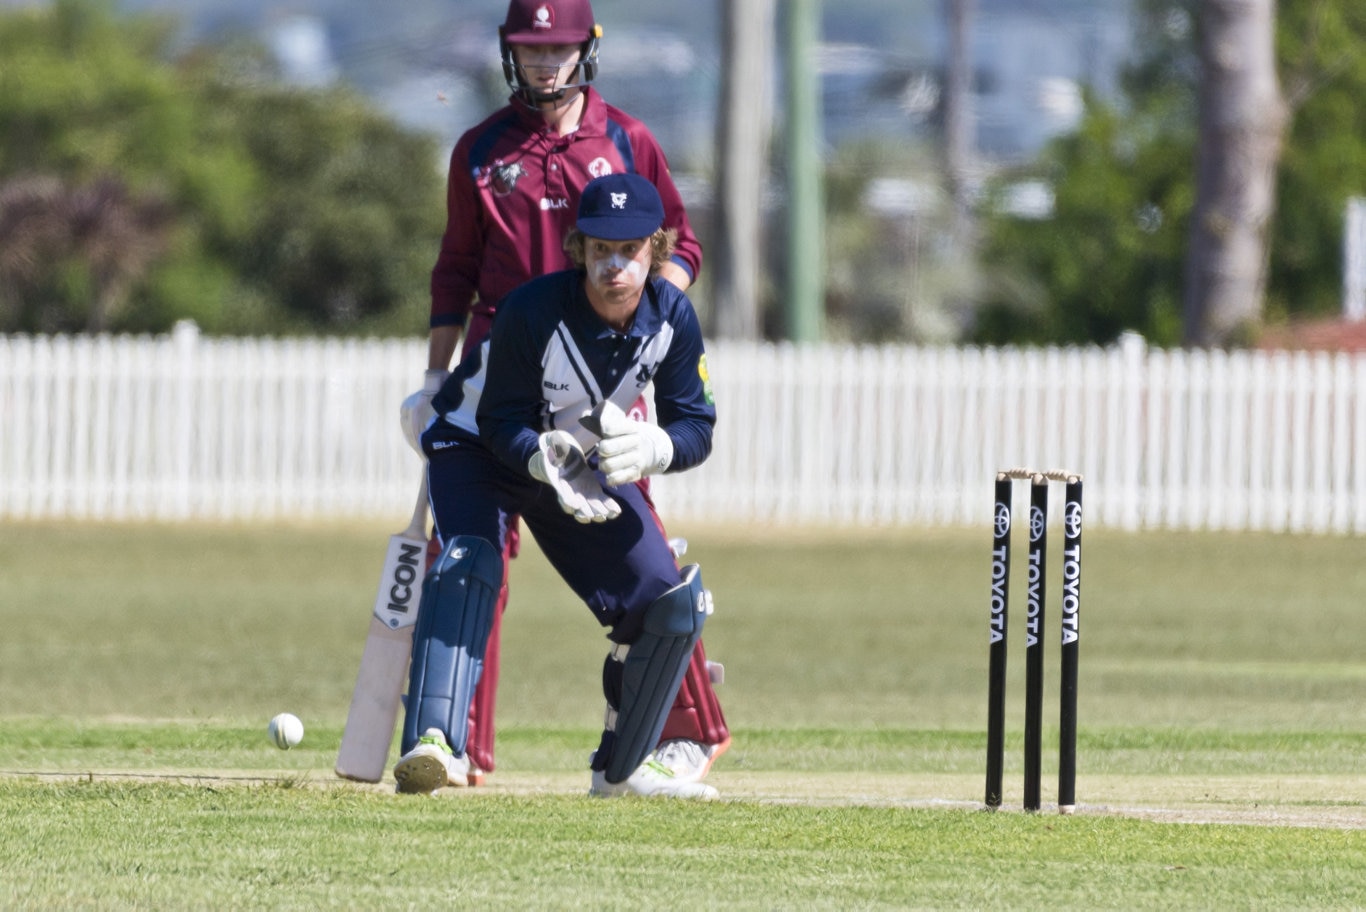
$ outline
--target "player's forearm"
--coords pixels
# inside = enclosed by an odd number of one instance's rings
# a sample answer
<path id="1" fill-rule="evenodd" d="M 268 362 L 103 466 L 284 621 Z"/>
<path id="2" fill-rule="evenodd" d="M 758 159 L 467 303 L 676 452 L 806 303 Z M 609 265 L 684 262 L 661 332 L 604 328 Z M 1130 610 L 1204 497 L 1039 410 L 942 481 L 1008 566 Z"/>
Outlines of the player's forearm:
<path id="1" fill-rule="evenodd" d="M 539 432 L 534 428 L 517 421 L 501 420 L 480 415 L 478 422 L 481 437 L 485 444 L 494 455 L 508 467 L 521 472 L 526 472 L 529 460 L 539 447 Z"/>
<path id="2" fill-rule="evenodd" d="M 659 275 L 680 289 L 685 291 L 690 287 L 692 280 L 688 272 L 677 263 L 670 261 L 663 264 L 659 269 Z"/>
<path id="3" fill-rule="evenodd" d="M 429 354 L 427 370 L 449 370 L 455 353 L 459 344 L 462 333 L 462 327 L 457 325 L 444 325 L 431 328 L 429 339 Z"/>

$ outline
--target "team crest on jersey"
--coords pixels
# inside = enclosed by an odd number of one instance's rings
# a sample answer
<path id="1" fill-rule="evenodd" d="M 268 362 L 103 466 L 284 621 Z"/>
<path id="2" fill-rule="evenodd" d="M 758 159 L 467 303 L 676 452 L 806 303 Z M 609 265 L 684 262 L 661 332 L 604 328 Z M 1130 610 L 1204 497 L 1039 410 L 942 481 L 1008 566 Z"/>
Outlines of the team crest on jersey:
<path id="1" fill-rule="evenodd" d="M 596 178 L 613 173 L 613 168 L 610 162 L 604 157 L 597 157 L 591 161 L 587 167 L 588 172 L 592 178 Z"/>
<path id="2" fill-rule="evenodd" d="M 706 403 L 714 406 L 714 397 L 708 369 L 706 354 L 704 353 L 699 357 L 698 368 L 698 373 L 703 385 L 703 392 Z"/>
<path id="3" fill-rule="evenodd" d="M 528 173 L 519 161 L 507 164 L 499 163 L 490 169 L 488 175 L 488 183 L 494 194 L 499 197 L 506 196 L 512 193 L 518 181 Z"/>

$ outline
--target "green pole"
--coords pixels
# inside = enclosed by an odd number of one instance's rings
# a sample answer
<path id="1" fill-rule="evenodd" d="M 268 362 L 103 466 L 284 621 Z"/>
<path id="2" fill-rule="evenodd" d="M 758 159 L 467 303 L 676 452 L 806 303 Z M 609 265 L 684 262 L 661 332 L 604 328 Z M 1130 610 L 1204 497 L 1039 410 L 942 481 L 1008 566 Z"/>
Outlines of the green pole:
<path id="1" fill-rule="evenodd" d="M 821 139 L 821 110 L 815 52 L 820 12 L 820 0 L 790 0 L 786 5 L 787 52 L 785 62 L 787 140 L 786 144 L 788 205 L 786 295 L 788 338 L 796 342 L 818 342 L 823 337 L 824 288 L 824 259 Z"/>

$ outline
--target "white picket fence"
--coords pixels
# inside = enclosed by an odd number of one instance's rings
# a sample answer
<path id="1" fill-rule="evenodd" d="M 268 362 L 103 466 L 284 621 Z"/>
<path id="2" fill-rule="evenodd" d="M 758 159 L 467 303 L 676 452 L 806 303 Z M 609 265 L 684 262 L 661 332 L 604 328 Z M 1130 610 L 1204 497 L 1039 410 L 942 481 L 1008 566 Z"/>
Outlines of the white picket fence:
<path id="1" fill-rule="evenodd" d="M 769 345 L 717 341 L 708 347 L 720 418 L 712 458 L 696 471 L 654 480 L 660 510 L 671 521 L 784 524 L 945 526 L 986 524 L 996 470 L 1024 466 L 1083 473 L 1087 525 L 1123 528 L 1224 529 L 1346 533 L 1366 532 L 1366 356 L 1152 350 L 1133 340 L 1114 348 L 1010 349 Z M 397 529 L 410 510 L 422 465 L 398 429 L 398 404 L 419 384 L 426 351 L 423 340 L 216 339 L 186 326 L 160 337 L 0 337 L 0 518 L 135 520 L 386 517 Z"/>

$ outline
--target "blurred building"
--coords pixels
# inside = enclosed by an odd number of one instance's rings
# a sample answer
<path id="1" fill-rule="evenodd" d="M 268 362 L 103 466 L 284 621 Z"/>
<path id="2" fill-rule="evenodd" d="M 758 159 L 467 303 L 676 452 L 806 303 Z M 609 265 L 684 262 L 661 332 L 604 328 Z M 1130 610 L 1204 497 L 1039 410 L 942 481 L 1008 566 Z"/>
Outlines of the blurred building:
<path id="1" fill-rule="evenodd" d="M 182 18 L 188 34 L 202 42 L 224 32 L 253 32 L 273 51 L 286 78 L 306 86 L 341 79 L 354 84 L 404 124 L 436 133 L 449 146 L 462 129 L 503 101 L 495 35 L 505 4 L 500 0 L 409 0 L 399 9 L 375 0 L 116 0 L 121 9 L 172 13 Z M 1050 138 L 1073 127 L 1081 116 L 1082 87 L 1089 87 L 1103 98 L 1115 93 L 1131 40 L 1130 0 L 977 0 L 973 46 L 977 149 L 993 160 L 1016 160 L 1032 155 Z M 822 75 L 825 142 L 831 146 L 858 139 L 933 140 L 937 128 L 946 42 L 940 0 L 842 0 L 824 3 L 823 42 L 815 62 Z M 680 170 L 706 170 L 713 141 L 714 107 L 720 90 L 718 16 L 714 3 L 693 4 L 684 12 L 672 0 L 637 0 L 630 5 L 599 2 L 606 25 L 599 87 L 610 100 L 648 122 Z M 6 6 L 27 0 L 0 0 Z"/>

